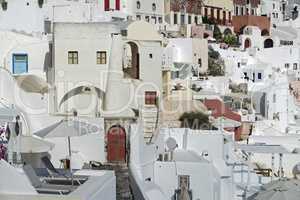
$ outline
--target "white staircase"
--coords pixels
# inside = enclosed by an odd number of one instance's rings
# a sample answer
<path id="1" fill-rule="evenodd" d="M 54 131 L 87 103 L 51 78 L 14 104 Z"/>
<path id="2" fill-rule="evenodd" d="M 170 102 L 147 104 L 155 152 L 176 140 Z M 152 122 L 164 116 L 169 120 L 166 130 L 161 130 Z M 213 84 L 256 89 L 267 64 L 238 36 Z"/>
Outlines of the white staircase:
<path id="1" fill-rule="evenodd" d="M 153 137 L 155 132 L 158 127 L 158 122 L 159 112 L 157 106 L 147 105 L 143 107 L 141 114 L 141 118 L 143 122 L 144 132 L 144 136 L 145 142 L 151 142 L 151 140 Z"/>

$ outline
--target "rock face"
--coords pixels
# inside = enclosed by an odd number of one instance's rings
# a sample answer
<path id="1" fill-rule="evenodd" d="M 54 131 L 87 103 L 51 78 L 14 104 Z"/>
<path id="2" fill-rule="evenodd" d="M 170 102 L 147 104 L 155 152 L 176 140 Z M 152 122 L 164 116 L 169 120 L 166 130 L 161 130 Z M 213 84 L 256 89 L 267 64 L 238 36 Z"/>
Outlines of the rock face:
<path id="1" fill-rule="evenodd" d="M 133 200 L 133 198 L 130 187 L 129 176 L 129 170 L 127 164 L 121 164 L 117 163 L 115 164 L 106 164 L 96 168 L 92 168 L 94 169 L 103 170 L 114 170 L 115 172 L 116 178 L 117 200 Z"/>

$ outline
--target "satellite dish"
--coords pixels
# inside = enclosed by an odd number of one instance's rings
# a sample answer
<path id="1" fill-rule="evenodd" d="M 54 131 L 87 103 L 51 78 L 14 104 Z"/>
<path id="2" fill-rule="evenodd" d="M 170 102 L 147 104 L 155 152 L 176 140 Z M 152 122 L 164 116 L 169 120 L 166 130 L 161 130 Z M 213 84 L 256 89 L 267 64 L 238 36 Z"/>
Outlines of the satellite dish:
<path id="1" fill-rule="evenodd" d="M 166 141 L 167 150 L 171 152 L 173 151 L 178 147 L 177 143 L 175 139 L 171 137 L 169 137 Z"/>
<path id="2" fill-rule="evenodd" d="M 297 163 L 293 168 L 292 172 L 295 178 L 297 178 L 300 174 L 300 163 Z"/>

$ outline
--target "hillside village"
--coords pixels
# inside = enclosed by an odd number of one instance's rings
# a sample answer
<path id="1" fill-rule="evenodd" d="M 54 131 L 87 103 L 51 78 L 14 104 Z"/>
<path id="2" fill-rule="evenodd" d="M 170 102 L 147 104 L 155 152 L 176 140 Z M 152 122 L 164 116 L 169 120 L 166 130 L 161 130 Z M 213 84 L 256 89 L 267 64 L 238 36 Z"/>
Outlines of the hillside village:
<path id="1" fill-rule="evenodd" d="M 272 200 L 300 200 L 300 19 L 299 15 L 300 1 L 296 0 L 0 0 L 0 200 L 69 200 Z"/>

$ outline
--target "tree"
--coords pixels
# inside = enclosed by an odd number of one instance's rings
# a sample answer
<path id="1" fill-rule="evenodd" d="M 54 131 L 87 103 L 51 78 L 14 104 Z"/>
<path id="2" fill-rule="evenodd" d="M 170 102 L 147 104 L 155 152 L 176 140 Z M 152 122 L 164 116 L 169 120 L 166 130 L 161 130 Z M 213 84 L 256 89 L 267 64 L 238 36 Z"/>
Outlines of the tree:
<path id="1" fill-rule="evenodd" d="M 181 121 L 181 126 L 185 128 L 190 128 L 196 130 L 202 129 L 206 129 L 206 130 L 210 128 L 211 126 L 210 122 L 209 121 L 209 117 L 207 114 L 197 111 L 199 112 L 186 112 L 182 114 L 179 120 Z"/>
<path id="2" fill-rule="evenodd" d="M 237 43 L 237 39 L 234 35 L 230 34 L 226 34 L 228 35 L 225 35 L 223 40 L 225 44 L 226 43 L 228 45 L 233 46 L 237 44 L 238 42 Z"/>
<path id="3" fill-rule="evenodd" d="M 220 59 L 216 60 L 212 58 L 209 57 L 208 60 L 208 74 L 211 76 L 223 76 L 225 75 L 224 66 L 224 62 L 221 60 Z"/>
<path id="4" fill-rule="evenodd" d="M 220 57 L 220 56 L 219 52 L 214 50 L 210 45 L 208 48 L 208 56 L 213 59 L 219 59 Z"/>
<path id="5" fill-rule="evenodd" d="M 208 75 L 215 76 L 224 76 L 225 72 L 224 70 L 225 66 L 224 62 L 221 58 L 219 52 L 215 51 L 212 47 L 209 47 L 208 58 Z"/>

